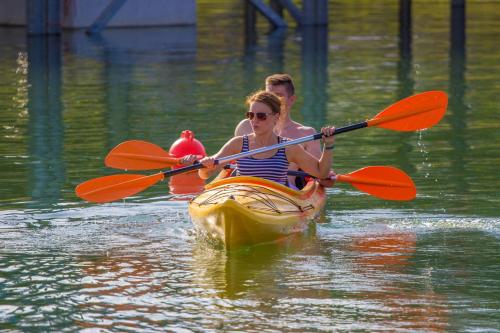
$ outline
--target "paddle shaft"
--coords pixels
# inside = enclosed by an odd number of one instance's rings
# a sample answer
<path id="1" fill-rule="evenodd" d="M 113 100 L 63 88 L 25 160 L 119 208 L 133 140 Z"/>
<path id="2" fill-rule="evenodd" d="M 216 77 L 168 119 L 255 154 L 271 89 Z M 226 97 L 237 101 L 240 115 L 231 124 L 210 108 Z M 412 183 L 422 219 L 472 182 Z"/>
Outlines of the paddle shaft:
<path id="1" fill-rule="evenodd" d="M 315 177 L 303 171 L 293 170 L 288 170 L 287 173 L 289 176 L 304 177 L 311 177 L 315 179 L 317 179 L 317 177 Z M 336 178 L 336 176 L 335 176 L 330 179 L 335 180 Z"/>
<path id="2" fill-rule="evenodd" d="M 408 184 L 406 183 L 394 181 L 378 180 L 373 178 L 365 179 L 359 177 L 355 177 L 348 175 L 336 175 L 334 176 L 327 179 L 329 179 L 337 181 L 351 183 L 353 182 L 366 184 L 386 186 L 397 187 L 408 187 Z M 305 172 L 301 171 L 292 170 L 288 170 L 287 174 L 291 176 L 304 177 L 311 177 L 317 180 L 317 178 Z"/>

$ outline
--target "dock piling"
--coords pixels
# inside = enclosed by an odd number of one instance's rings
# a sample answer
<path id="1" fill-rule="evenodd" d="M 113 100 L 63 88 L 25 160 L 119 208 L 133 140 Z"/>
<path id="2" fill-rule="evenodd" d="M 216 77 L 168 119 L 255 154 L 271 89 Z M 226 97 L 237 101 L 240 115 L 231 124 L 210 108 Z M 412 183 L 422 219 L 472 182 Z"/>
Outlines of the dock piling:
<path id="1" fill-rule="evenodd" d="M 328 0 L 307 0 L 303 1 L 302 8 L 303 14 L 301 23 L 306 26 L 315 25 L 320 26 L 324 25 L 328 25 Z"/>
<path id="2" fill-rule="evenodd" d="M 61 4 L 60 0 L 26 0 L 26 9 L 27 31 L 28 35 L 36 35 L 61 34 Z"/>

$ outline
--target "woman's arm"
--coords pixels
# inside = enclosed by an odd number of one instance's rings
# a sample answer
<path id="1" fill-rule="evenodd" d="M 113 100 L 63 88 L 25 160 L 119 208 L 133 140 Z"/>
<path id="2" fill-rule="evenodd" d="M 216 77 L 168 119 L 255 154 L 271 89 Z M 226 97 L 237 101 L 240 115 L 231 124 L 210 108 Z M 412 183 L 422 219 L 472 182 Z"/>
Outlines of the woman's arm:
<path id="1" fill-rule="evenodd" d="M 241 150 L 243 139 L 242 136 L 234 137 L 225 143 L 223 147 L 215 154 L 211 156 L 208 156 L 198 161 L 206 167 L 198 170 L 199 177 L 203 179 L 207 179 L 214 173 L 222 169 L 223 165 L 219 165 L 215 166 L 214 161 L 219 158 L 239 153 Z"/>
<path id="2" fill-rule="evenodd" d="M 286 154 L 289 161 L 297 164 L 304 171 L 320 179 L 327 178 L 329 175 L 333 160 L 333 150 L 334 138 L 333 134 L 335 129 L 332 127 L 325 127 L 321 130 L 324 135 L 323 140 L 324 144 L 321 156 L 319 160 L 305 150 L 302 146 L 298 145 L 290 146 L 286 148 Z"/>

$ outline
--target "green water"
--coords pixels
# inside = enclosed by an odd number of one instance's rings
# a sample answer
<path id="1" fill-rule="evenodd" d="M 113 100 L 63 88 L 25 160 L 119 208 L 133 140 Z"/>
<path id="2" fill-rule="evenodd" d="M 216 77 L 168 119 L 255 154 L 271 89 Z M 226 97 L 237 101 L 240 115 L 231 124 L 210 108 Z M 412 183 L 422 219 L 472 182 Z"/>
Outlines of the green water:
<path id="1" fill-rule="evenodd" d="M 260 18 L 256 36 L 245 38 L 240 1 L 198 1 L 198 25 L 194 27 L 107 30 L 99 37 L 90 38 L 82 32 L 65 32 L 61 38 L 27 38 L 23 28 L 0 28 L 0 331 L 70 331 L 100 328 L 104 331 L 276 331 L 299 332 L 332 331 L 500 331 L 500 182 L 497 171 L 500 162 L 498 96 L 500 77 L 500 2 L 467 1 L 466 41 L 451 42 L 449 1 L 413 1 L 413 20 L 410 47 L 400 43 L 397 1 L 331 1 L 329 29 L 294 29 L 269 34 L 267 24 Z M 195 237 L 184 201 L 171 196 L 163 182 L 126 201 L 101 205 L 85 204 L 74 195 L 74 187 L 85 180 L 121 171 L 104 168 L 103 159 L 113 146 L 128 139 L 143 139 L 168 148 L 184 129 L 191 129 L 212 154 L 229 138 L 244 112 L 244 97 L 262 86 L 264 77 L 275 72 L 289 72 L 296 81 L 298 100 L 292 113 L 295 119 L 317 128 L 326 123 L 342 126 L 368 119 L 401 98 L 427 90 L 443 90 L 449 94 L 449 110 L 437 126 L 420 133 L 400 133 L 371 127 L 337 136 L 333 168 L 342 174 L 370 165 L 392 165 L 407 171 L 418 187 L 417 199 L 410 202 L 389 202 L 367 196 L 344 184 L 328 190 L 328 201 L 323 216 L 307 233 L 279 243 L 228 253 L 211 247 Z"/>

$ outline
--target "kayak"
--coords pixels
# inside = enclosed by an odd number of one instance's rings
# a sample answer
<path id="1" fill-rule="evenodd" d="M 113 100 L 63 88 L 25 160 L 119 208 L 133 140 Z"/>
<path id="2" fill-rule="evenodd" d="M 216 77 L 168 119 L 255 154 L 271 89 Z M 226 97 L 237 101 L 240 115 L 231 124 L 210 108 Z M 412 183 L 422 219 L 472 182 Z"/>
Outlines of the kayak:
<path id="1" fill-rule="evenodd" d="M 222 243 L 228 250 L 243 246 L 271 242 L 305 230 L 311 220 L 317 216 L 324 205 L 326 198 L 325 189 L 317 182 L 313 180 L 309 181 L 303 189 L 299 191 L 265 179 L 246 176 L 238 176 L 215 180 L 205 186 L 205 191 L 193 199 L 188 206 L 190 217 L 196 228 L 206 237 Z"/>

